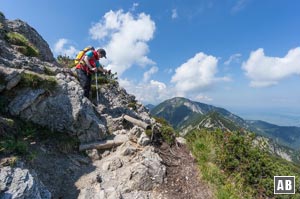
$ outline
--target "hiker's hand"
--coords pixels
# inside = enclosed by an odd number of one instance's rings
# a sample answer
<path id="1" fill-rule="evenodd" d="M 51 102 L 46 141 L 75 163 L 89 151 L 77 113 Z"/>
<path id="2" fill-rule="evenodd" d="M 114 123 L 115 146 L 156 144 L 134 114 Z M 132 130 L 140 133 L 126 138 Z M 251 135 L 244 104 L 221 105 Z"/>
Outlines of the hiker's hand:
<path id="1" fill-rule="evenodd" d="M 98 70 L 96 67 L 91 69 L 93 70 L 92 71 L 96 73 Z"/>

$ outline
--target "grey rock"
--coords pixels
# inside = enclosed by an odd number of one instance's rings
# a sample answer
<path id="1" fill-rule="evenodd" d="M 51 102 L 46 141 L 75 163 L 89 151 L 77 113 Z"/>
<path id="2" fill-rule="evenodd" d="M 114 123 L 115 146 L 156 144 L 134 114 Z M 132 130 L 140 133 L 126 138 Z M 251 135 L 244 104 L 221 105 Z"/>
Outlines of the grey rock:
<path id="1" fill-rule="evenodd" d="M 79 182 L 84 182 L 76 186 L 81 190 L 80 194 L 89 195 L 96 194 L 95 189 L 91 190 L 89 194 L 87 192 L 90 186 L 90 185 L 85 182 L 95 182 L 94 177 L 101 174 L 101 180 L 97 194 L 103 194 L 108 192 L 113 186 L 113 193 L 120 193 L 123 198 L 135 198 L 141 196 L 137 198 L 152 198 L 152 189 L 162 183 L 166 174 L 166 169 L 164 165 L 161 164 L 162 160 L 157 153 L 154 152 L 154 149 L 151 145 L 143 148 L 136 148 L 136 144 L 129 141 L 118 147 L 116 151 L 110 153 L 108 156 L 104 157 L 100 160 L 94 162 L 93 164 L 97 169 L 87 175 L 83 176 L 79 180 Z M 128 155 L 124 155 L 124 151 L 130 148 L 135 154 Z"/>
<path id="2" fill-rule="evenodd" d="M 41 89 L 32 90 L 31 88 L 23 91 L 10 102 L 9 107 L 9 111 L 12 115 L 20 117 L 25 120 L 29 120 L 39 125 L 48 127 L 49 129 L 61 132 L 68 132 L 73 135 L 78 137 L 82 143 L 91 141 L 100 140 L 106 137 L 107 131 L 105 124 L 104 118 L 101 118 L 93 107 L 93 105 L 90 101 L 83 97 L 83 92 L 78 82 L 72 81 L 66 82 L 68 75 L 59 74 L 55 77 L 58 79 L 58 88 L 52 96 L 48 96 L 45 90 Z"/>
<path id="3" fill-rule="evenodd" d="M 36 177 L 35 174 L 31 174 L 27 169 L 5 167 L 0 169 L 0 198 L 7 199 L 51 199 L 51 194 L 44 186 Z"/>
<path id="4" fill-rule="evenodd" d="M 16 69 L 14 69 L 6 67 L 0 65 L 0 74 L 3 79 L 5 83 L 6 90 L 10 90 L 14 87 L 20 82 L 21 78 L 21 74 L 22 74 L 24 70 Z"/>
<path id="5" fill-rule="evenodd" d="M 23 35 L 39 50 L 40 56 L 39 58 L 43 61 L 54 62 L 55 62 L 55 60 L 51 51 L 48 44 L 47 43 L 37 31 L 26 23 L 20 20 L 16 20 L 12 21 L 8 21 L 7 24 L 7 25 L 10 31 L 17 32 Z"/>
<path id="6" fill-rule="evenodd" d="M 129 135 L 135 136 L 136 138 L 140 138 L 140 137 L 144 131 L 144 129 L 140 127 L 136 126 L 135 126 L 129 131 Z"/>
<path id="7" fill-rule="evenodd" d="M 103 164 L 103 170 L 112 171 L 116 170 L 122 167 L 123 165 L 123 163 L 121 159 L 117 157 L 110 160 L 108 160 L 104 163 L 106 164 Z"/>
<path id="8" fill-rule="evenodd" d="M 138 142 L 137 143 L 142 146 L 148 146 L 146 145 L 150 144 L 150 142 L 151 142 L 149 137 L 144 133 L 142 133 L 142 134 L 138 140 Z"/>
<path id="9" fill-rule="evenodd" d="M 129 156 L 134 155 L 137 151 L 138 149 L 132 145 L 128 142 L 125 143 L 118 148 L 118 150 L 122 156 Z"/>
<path id="10" fill-rule="evenodd" d="M 93 161 L 98 160 L 102 157 L 99 155 L 99 154 L 97 149 L 89 149 L 91 150 L 86 150 L 86 152 L 89 158 L 90 157 Z"/>
<path id="11" fill-rule="evenodd" d="M 36 89 L 38 90 L 29 90 L 29 91 L 25 93 L 25 92 L 21 95 L 17 96 L 9 105 L 9 112 L 14 116 L 16 116 L 20 114 L 20 112 L 24 110 L 30 106 L 37 100 L 38 100 L 39 96 L 45 93 L 45 90 L 41 89 Z"/>
<path id="12" fill-rule="evenodd" d="M 4 92 L 5 87 L 6 89 L 5 85 L 1 85 L 0 83 L 0 94 L 3 90 Z"/>

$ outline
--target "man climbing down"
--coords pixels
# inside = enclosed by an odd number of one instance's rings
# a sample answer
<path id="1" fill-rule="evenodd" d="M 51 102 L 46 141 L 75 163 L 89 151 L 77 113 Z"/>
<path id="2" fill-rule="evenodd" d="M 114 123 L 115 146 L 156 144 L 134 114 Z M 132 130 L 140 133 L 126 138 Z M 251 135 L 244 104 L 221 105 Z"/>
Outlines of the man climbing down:
<path id="1" fill-rule="evenodd" d="M 92 47 L 90 50 L 86 51 L 76 66 L 76 72 L 78 76 L 79 81 L 84 90 L 84 96 L 88 98 L 89 98 L 89 95 L 91 87 L 91 78 L 92 74 L 97 72 L 101 72 L 105 74 L 111 72 L 103 68 L 103 66 L 99 63 L 100 58 L 106 58 L 106 52 L 105 50 L 100 48 L 101 49 L 94 50 Z"/>

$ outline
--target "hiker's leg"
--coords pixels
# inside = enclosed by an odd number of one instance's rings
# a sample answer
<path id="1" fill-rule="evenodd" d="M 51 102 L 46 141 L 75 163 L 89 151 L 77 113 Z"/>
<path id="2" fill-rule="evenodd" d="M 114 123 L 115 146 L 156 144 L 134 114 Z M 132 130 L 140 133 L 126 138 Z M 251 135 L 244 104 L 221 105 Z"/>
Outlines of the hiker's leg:
<path id="1" fill-rule="evenodd" d="M 85 93 L 87 95 L 85 95 L 88 99 L 89 97 L 89 96 L 91 88 L 91 75 L 87 75 L 86 83 L 84 87 Z"/>
<path id="2" fill-rule="evenodd" d="M 84 96 L 88 98 L 89 98 L 90 84 L 91 80 L 90 76 L 87 75 L 86 72 L 80 69 L 76 69 L 76 70 L 80 84 L 82 87 L 84 91 Z"/>

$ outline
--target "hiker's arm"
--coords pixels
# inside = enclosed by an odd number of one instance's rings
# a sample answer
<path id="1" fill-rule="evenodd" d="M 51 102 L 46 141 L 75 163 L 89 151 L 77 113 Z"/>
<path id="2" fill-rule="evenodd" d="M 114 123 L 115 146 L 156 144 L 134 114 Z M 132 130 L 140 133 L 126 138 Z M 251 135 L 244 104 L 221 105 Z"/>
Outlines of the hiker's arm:
<path id="1" fill-rule="evenodd" d="M 104 73 L 104 74 L 108 72 L 109 71 L 103 68 L 105 67 L 101 64 L 100 63 L 98 59 L 95 64 L 96 64 L 97 71 L 100 72 Z"/>
<path id="2" fill-rule="evenodd" d="M 107 73 L 109 71 L 105 69 L 101 66 L 96 68 L 98 69 L 98 71 L 103 73 Z"/>
<path id="3" fill-rule="evenodd" d="M 92 66 L 89 61 L 89 57 L 87 56 L 86 56 L 84 57 L 84 61 L 90 70 L 93 71 L 94 70 Z"/>

